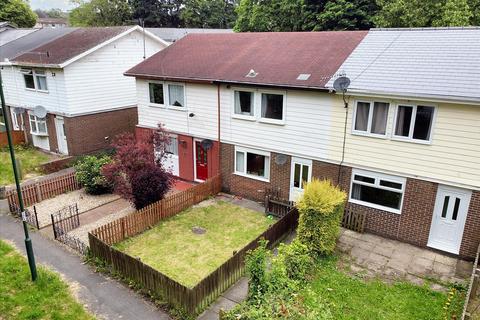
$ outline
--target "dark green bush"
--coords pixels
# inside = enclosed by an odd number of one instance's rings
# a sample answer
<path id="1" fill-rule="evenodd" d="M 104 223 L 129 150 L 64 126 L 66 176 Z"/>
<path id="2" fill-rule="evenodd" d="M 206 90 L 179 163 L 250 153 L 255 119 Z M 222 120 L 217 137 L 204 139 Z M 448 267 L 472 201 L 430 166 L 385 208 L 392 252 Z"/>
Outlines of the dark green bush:
<path id="1" fill-rule="evenodd" d="M 247 274 L 249 278 L 249 285 L 248 298 L 253 300 L 259 298 L 262 294 L 266 292 L 268 287 L 267 283 L 266 272 L 267 260 L 270 255 L 270 253 L 267 248 L 267 241 L 261 239 L 259 246 L 254 250 L 248 252 L 245 259 L 245 265 Z"/>
<path id="2" fill-rule="evenodd" d="M 299 225 L 297 231 L 299 240 L 306 245 L 316 254 L 323 255 L 328 255 L 333 253 L 336 245 L 336 241 L 339 235 L 341 222 L 344 210 L 346 194 L 337 187 L 333 186 L 329 180 L 322 181 L 314 179 L 306 185 L 303 196 L 300 199 L 297 204 L 299 212 Z"/>
<path id="3" fill-rule="evenodd" d="M 299 281 L 305 281 L 307 275 L 311 270 L 313 266 L 314 262 L 310 254 L 308 246 L 304 244 L 297 240 L 294 240 L 290 245 L 280 244 L 278 251 L 278 255 L 282 262 L 285 267 L 287 277 L 292 280 Z"/>
<path id="4" fill-rule="evenodd" d="M 75 165 L 76 173 L 76 177 L 81 186 L 85 188 L 86 192 L 90 194 L 100 194 L 104 193 L 111 192 L 111 186 L 104 177 L 101 172 L 102 167 L 106 164 L 111 162 L 111 157 L 104 155 L 99 157 L 95 156 L 86 156 L 78 160 Z"/>

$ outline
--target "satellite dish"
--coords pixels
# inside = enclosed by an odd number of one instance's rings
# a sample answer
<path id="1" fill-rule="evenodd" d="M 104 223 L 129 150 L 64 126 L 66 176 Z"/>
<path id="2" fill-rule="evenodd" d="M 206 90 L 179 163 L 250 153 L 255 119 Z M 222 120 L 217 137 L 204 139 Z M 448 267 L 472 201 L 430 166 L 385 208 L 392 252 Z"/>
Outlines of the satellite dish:
<path id="1" fill-rule="evenodd" d="M 213 145 L 213 141 L 209 139 L 205 139 L 201 141 L 202 148 L 205 150 L 207 150 L 211 149 Z"/>
<path id="2" fill-rule="evenodd" d="M 14 108 L 13 109 L 13 113 L 17 115 L 23 114 L 25 111 L 25 109 L 24 108 L 16 107 Z"/>
<path id="3" fill-rule="evenodd" d="M 282 154 L 277 154 L 279 155 L 276 155 L 275 159 L 275 163 L 278 165 L 283 165 L 287 162 L 288 158 L 286 155 Z"/>
<path id="4" fill-rule="evenodd" d="M 345 76 L 341 76 L 334 81 L 333 86 L 336 92 L 346 92 L 351 82 L 349 78 Z"/>
<path id="5" fill-rule="evenodd" d="M 35 107 L 33 111 L 34 115 L 39 118 L 45 118 L 47 114 L 47 110 L 42 106 L 39 105 Z"/>

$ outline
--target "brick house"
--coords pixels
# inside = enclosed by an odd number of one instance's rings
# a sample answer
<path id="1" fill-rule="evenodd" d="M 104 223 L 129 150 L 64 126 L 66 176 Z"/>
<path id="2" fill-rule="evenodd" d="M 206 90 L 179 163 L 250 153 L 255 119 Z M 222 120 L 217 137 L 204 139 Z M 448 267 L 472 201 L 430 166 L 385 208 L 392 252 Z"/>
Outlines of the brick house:
<path id="1" fill-rule="evenodd" d="M 129 27 L 80 28 L 47 28 L 38 30 L 0 47 L 0 65 L 6 103 L 9 108 L 14 129 L 25 129 L 28 141 L 35 146 L 44 150 L 73 156 L 97 151 L 108 147 L 113 137 L 121 132 L 134 131 L 137 119 L 135 84 L 133 79 L 124 76 L 122 72 L 166 47 L 168 43 L 147 31 L 145 34 L 139 26 Z M 46 117 L 40 118 L 33 112 L 36 106 L 42 106 L 46 113 Z"/>
<path id="2" fill-rule="evenodd" d="M 270 33 L 189 35 L 124 73 L 136 77 L 139 121 L 137 128 L 139 134 L 152 129 L 161 121 L 172 132 L 171 165 L 174 173 L 184 179 L 200 181 L 221 172 L 225 191 L 262 202 L 266 193 L 275 190 L 285 198 L 295 201 L 302 192 L 304 182 L 316 178 L 329 179 L 347 192 L 349 208 L 367 213 L 366 231 L 471 259 L 480 241 L 480 130 L 479 94 L 480 72 L 471 66 L 477 63 L 472 52 L 479 52 L 480 29 L 394 29 L 346 32 Z M 345 74 L 352 80 L 345 99 L 332 88 L 333 80 L 340 74 Z M 466 82 L 463 72 L 473 78 Z"/>

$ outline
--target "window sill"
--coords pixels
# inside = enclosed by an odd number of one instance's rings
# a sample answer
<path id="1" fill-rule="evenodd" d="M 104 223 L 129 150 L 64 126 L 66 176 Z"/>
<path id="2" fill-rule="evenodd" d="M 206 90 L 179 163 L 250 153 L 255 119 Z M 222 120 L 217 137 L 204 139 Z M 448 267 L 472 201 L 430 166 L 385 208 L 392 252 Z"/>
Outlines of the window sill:
<path id="1" fill-rule="evenodd" d="M 29 88 L 25 88 L 25 90 L 33 92 L 45 93 L 47 94 L 50 92 L 47 90 L 40 90 Z"/>
<path id="2" fill-rule="evenodd" d="M 184 112 L 188 111 L 189 110 L 185 107 L 167 106 L 168 105 L 153 104 L 152 103 L 148 104 L 148 107 L 155 108 L 157 108 L 167 110 L 183 111 Z"/>
<path id="3" fill-rule="evenodd" d="M 431 145 L 433 141 L 429 140 L 420 140 L 408 138 L 397 136 L 392 136 L 392 138 L 390 138 L 394 141 L 404 142 L 411 143 L 427 145 Z"/>
<path id="4" fill-rule="evenodd" d="M 270 182 L 269 179 L 253 175 L 251 175 L 243 173 L 238 172 L 234 172 L 235 175 L 247 178 L 249 178 L 254 180 L 258 180 L 264 182 Z"/>
<path id="5" fill-rule="evenodd" d="M 232 118 L 241 120 L 254 121 L 256 120 L 254 116 L 243 115 L 237 114 L 232 114 Z"/>
<path id="6" fill-rule="evenodd" d="M 285 121 L 283 120 L 277 120 L 265 118 L 260 118 L 258 121 L 258 122 L 263 123 L 277 125 L 285 125 Z"/>
<path id="7" fill-rule="evenodd" d="M 384 139 L 384 140 L 388 139 L 387 135 L 376 134 L 359 131 L 352 131 L 351 134 L 357 136 L 372 137 L 370 138 Z"/>
<path id="8" fill-rule="evenodd" d="M 376 205 L 371 203 L 349 198 L 349 202 L 371 208 L 376 209 L 387 212 L 400 215 L 401 213 L 401 209 L 399 210 L 386 207 L 380 205 Z"/>
<path id="9" fill-rule="evenodd" d="M 47 137 L 49 136 L 48 133 L 39 133 L 31 132 L 29 133 L 33 136 L 43 137 Z"/>

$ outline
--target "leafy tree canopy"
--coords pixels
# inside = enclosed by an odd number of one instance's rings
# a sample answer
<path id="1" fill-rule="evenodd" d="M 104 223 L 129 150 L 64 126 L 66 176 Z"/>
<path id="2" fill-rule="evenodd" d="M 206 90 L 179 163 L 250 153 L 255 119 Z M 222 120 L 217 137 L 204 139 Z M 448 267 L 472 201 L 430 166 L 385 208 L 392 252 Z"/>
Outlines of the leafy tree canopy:
<path id="1" fill-rule="evenodd" d="M 39 18 L 67 18 L 68 14 L 60 9 L 57 8 L 48 10 L 37 9 L 34 11 Z"/>
<path id="2" fill-rule="evenodd" d="M 73 0 L 80 5 L 71 11 L 69 16 L 70 24 L 73 26 L 111 26 L 131 24 L 132 14 L 131 8 L 127 2 L 123 0 L 92 0 L 88 2 L 84 2 L 83 0 Z"/>
<path id="3" fill-rule="evenodd" d="M 145 27 L 177 27 L 181 26 L 180 12 L 184 2 L 183 0 L 131 0 L 131 4 L 133 12 L 133 19 L 143 19 Z"/>
<path id="4" fill-rule="evenodd" d="M 27 1 L 21 0 L 0 0 L 0 21 L 5 21 L 10 22 L 21 28 L 29 28 L 34 26 L 36 22 L 37 17 L 35 13 L 31 9 Z"/>
<path id="5" fill-rule="evenodd" d="M 185 5 L 180 15 L 185 27 L 220 28 L 231 28 L 235 25 L 236 15 L 235 9 L 236 7 L 236 0 L 186 0 Z"/>

